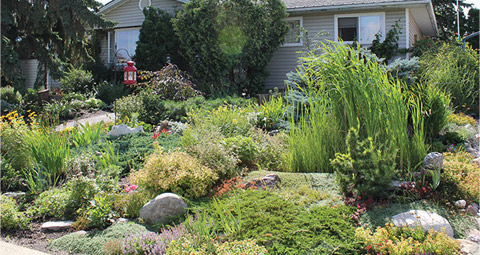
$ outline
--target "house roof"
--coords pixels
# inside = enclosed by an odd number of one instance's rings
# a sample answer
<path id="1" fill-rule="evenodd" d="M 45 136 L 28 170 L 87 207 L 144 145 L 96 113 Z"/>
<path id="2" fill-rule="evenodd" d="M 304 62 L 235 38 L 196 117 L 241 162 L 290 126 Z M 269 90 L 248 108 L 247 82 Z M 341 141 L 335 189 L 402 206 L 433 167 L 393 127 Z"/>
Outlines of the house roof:
<path id="1" fill-rule="evenodd" d="M 407 5 L 423 3 L 429 3 L 431 0 L 283 0 L 286 6 L 286 8 L 290 10 L 295 9 L 299 9 L 310 8 L 318 10 L 323 10 L 345 8 L 351 8 L 374 7 L 382 6 L 399 5 Z"/>

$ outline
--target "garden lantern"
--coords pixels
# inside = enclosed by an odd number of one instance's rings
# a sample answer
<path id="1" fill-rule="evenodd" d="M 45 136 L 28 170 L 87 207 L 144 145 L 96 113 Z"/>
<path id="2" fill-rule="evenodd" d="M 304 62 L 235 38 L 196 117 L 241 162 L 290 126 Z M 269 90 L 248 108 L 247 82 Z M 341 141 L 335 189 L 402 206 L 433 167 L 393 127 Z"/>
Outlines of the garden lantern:
<path id="1" fill-rule="evenodd" d="M 124 69 L 124 83 L 128 85 L 129 84 L 135 84 L 136 82 L 136 72 L 137 70 L 135 66 L 133 61 L 129 61 L 128 60 L 127 65 Z"/>

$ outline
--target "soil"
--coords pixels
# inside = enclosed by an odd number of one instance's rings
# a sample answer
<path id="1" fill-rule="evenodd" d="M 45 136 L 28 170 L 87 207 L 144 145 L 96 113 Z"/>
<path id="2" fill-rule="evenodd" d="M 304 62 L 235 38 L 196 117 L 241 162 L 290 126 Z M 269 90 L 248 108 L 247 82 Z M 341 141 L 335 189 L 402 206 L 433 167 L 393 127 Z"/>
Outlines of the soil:
<path id="1" fill-rule="evenodd" d="M 14 244 L 36 250 L 46 253 L 56 255 L 63 255 L 68 253 L 49 250 L 48 246 L 51 240 L 53 240 L 70 233 L 74 231 L 72 230 L 57 232 L 45 232 L 41 231 L 42 222 L 32 222 L 29 229 L 23 230 L 19 230 L 17 229 L 8 231 L 2 230 L 0 234 L 1 239 L 6 242 Z"/>

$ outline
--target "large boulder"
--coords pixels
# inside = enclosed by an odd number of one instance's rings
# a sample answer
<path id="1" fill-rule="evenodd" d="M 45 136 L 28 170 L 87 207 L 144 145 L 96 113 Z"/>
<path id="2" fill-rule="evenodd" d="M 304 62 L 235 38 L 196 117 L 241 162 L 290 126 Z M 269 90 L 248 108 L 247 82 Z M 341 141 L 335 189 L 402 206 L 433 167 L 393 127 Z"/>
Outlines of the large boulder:
<path id="1" fill-rule="evenodd" d="M 398 214 L 392 217 L 392 220 L 395 226 L 400 227 L 407 226 L 413 228 L 420 226 L 425 230 L 432 229 L 439 232 L 444 230 L 449 237 L 453 238 L 454 232 L 449 222 L 443 217 L 435 213 L 425 211 L 421 210 L 410 210 L 410 211 Z"/>
<path id="2" fill-rule="evenodd" d="M 150 201 L 141 208 L 139 217 L 152 224 L 157 224 L 155 223 L 163 224 L 170 223 L 171 219 L 184 213 L 187 207 L 187 205 L 183 199 L 179 196 L 173 193 L 164 193 L 159 195 Z"/>
<path id="3" fill-rule="evenodd" d="M 134 134 L 140 132 L 144 132 L 143 127 L 144 126 L 140 126 L 133 128 L 129 127 L 125 124 L 121 124 L 119 125 L 115 125 L 113 126 L 111 131 L 107 133 L 107 135 L 113 137 L 129 134 Z"/>

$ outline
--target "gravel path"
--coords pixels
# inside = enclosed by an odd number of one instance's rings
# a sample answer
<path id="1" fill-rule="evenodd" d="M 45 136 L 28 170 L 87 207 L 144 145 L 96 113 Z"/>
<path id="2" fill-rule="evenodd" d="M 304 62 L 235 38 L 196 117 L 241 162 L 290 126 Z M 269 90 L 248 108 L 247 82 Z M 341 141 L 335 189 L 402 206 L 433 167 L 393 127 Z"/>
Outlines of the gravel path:
<path id="1" fill-rule="evenodd" d="M 97 112 L 89 114 L 85 116 L 80 117 L 79 119 L 67 121 L 67 122 L 56 127 L 56 130 L 59 131 L 64 129 L 68 127 L 73 127 L 79 124 L 87 124 L 85 123 L 93 124 L 104 121 L 105 123 L 114 121 L 115 117 L 114 113 L 110 112 L 101 111 L 97 111 Z"/>

